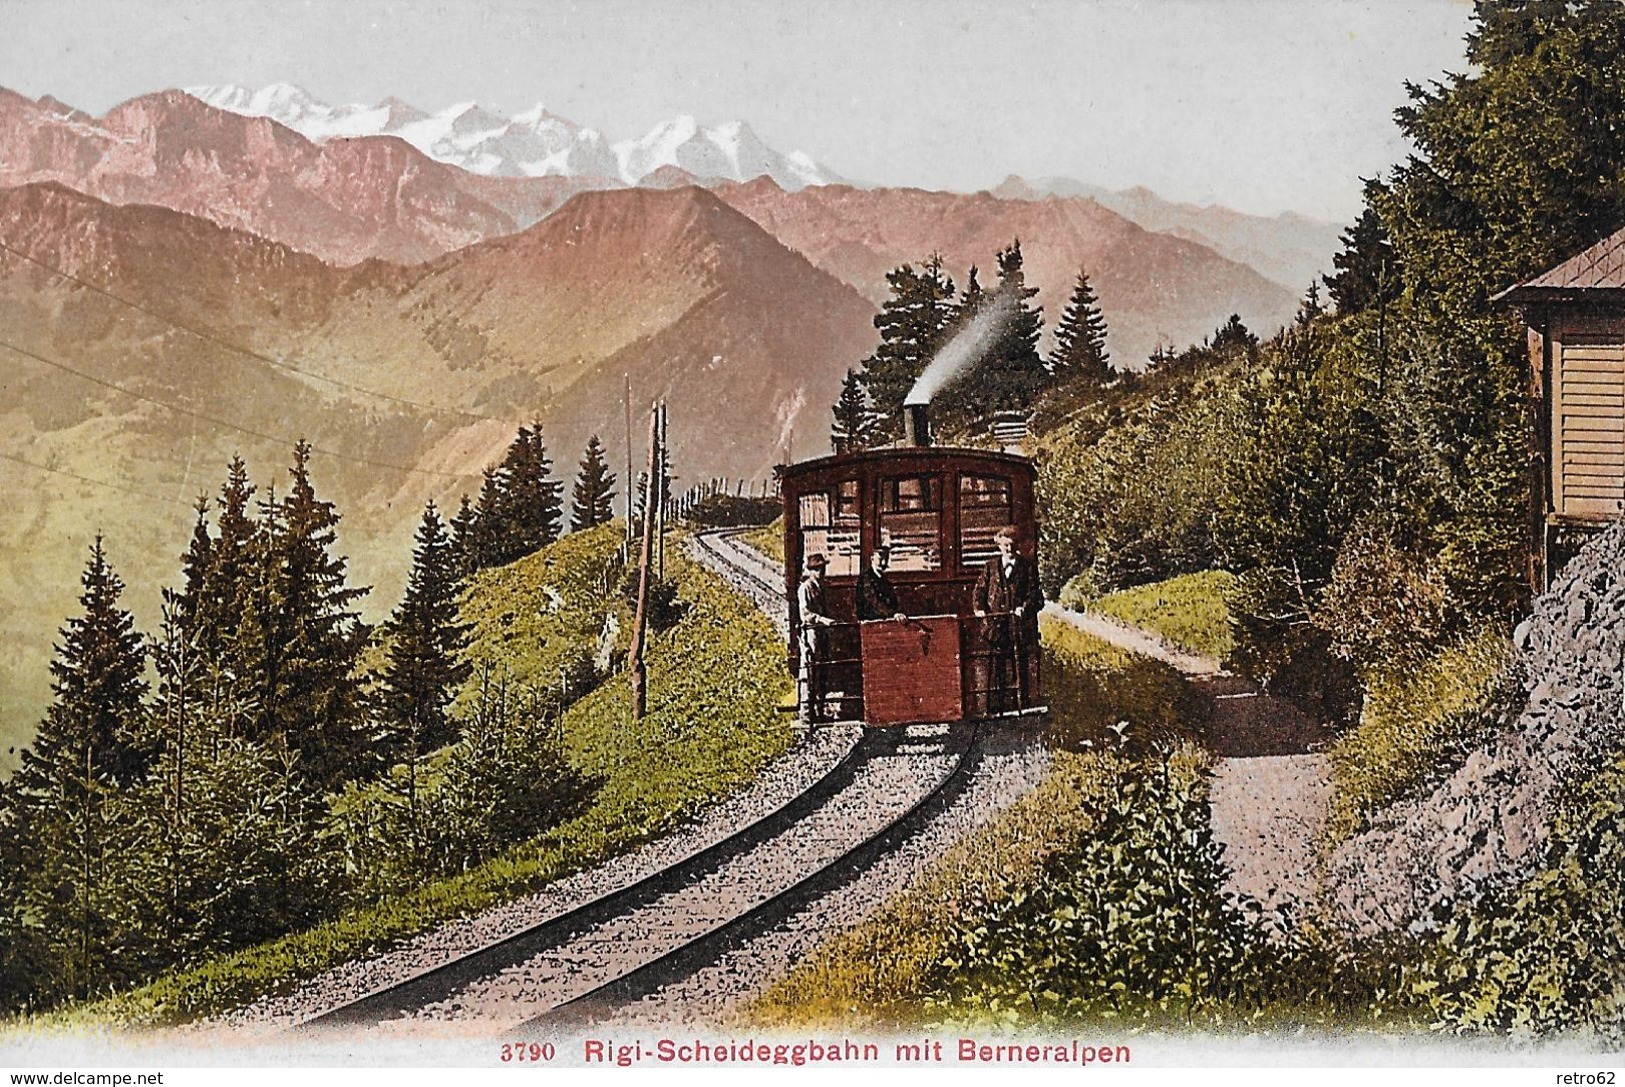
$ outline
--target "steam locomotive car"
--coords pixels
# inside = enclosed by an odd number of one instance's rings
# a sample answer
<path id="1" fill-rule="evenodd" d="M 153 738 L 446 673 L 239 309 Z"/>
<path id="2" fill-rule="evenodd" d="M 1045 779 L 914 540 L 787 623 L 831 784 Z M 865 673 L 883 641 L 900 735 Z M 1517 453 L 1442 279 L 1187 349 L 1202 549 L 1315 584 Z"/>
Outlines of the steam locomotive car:
<path id="1" fill-rule="evenodd" d="M 787 599 L 790 609 L 789 665 L 798 678 L 803 711 L 817 716 L 862 719 L 869 727 L 947 721 L 1032 710 L 1042 702 L 1037 648 L 1015 628 L 1036 619 L 1003 613 L 974 614 L 974 589 L 987 564 L 1000 554 L 996 539 L 1001 529 L 1013 528 L 1018 550 L 1036 567 L 1033 462 L 1022 456 L 1002 452 L 930 446 L 922 418 L 911 415 L 905 445 L 815 459 L 778 468 L 782 496 Z M 859 576 L 882 546 L 890 553 L 888 576 L 906 619 L 858 620 Z M 816 554 L 825 558 L 824 610 L 835 625 L 819 627 L 805 663 L 798 589 L 808 558 Z"/>

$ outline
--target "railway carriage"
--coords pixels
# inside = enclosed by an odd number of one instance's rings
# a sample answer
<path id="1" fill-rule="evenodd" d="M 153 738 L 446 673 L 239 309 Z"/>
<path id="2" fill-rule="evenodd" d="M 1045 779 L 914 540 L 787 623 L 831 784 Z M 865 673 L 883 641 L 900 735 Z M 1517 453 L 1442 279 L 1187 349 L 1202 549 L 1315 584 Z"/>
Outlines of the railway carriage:
<path id="1" fill-rule="evenodd" d="M 1035 710 L 1041 702 L 1039 655 L 1023 638 L 998 635 L 997 624 L 1013 622 L 1009 615 L 975 616 L 973 590 L 987 563 L 999 555 L 995 537 L 1002 527 L 1014 527 L 1018 549 L 1036 566 L 1034 490 L 1036 471 L 1030 459 L 1010 453 L 909 444 L 811 460 L 778 468 L 783 505 L 786 594 L 790 609 L 789 665 L 802 678 L 800 699 L 819 703 L 827 714 L 876 726 L 945 721 Z M 802 670 L 798 589 L 806 558 L 815 553 L 826 556 L 825 609 L 836 625 L 821 629 L 824 644 Z M 859 576 L 882 541 L 890 547 L 890 577 L 907 620 L 858 621 L 856 596 Z"/>

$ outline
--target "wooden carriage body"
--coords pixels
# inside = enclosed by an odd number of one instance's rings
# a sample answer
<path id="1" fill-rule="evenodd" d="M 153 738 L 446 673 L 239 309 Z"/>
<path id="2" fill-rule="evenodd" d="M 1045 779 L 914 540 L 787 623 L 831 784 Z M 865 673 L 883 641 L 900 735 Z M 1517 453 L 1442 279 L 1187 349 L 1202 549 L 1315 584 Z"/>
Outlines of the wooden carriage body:
<path id="1" fill-rule="evenodd" d="M 1009 453 L 930 446 L 907 446 L 826 457 L 780 468 L 786 564 L 786 595 L 790 608 L 789 664 L 793 673 L 801 673 L 797 591 L 807 556 L 816 552 L 826 556 L 826 607 L 837 625 L 822 632 L 816 687 L 835 707 L 835 715 L 876 726 L 957 719 L 1022 709 L 1039 703 L 1040 674 L 1036 654 L 990 645 L 988 621 L 973 616 L 973 590 L 987 562 L 998 554 L 994 536 L 1004 525 L 1014 526 L 1022 553 L 1036 562 L 1035 469 L 1030 459 Z M 890 547 L 889 575 L 909 621 L 858 622 L 856 600 L 858 577 L 883 539 Z"/>

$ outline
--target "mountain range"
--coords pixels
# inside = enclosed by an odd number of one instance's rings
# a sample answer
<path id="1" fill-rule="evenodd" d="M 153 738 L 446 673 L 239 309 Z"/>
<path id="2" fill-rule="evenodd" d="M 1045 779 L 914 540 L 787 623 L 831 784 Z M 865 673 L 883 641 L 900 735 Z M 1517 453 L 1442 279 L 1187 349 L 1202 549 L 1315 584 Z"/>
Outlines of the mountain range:
<path id="1" fill-rule="evenodd" d="M 552 113 L 541 104 L 510 118 L 471 102 L 457 103 L 431 114 L 391 96 L 376 105 L 327 105 L 293 84 L 279 83 L 255 90 L 233 85 L 190 87 L 187 92 L 205 103 L 243 115 L 271 118 L 315 141 L 387 135 L 398 137 L 434 159 L 486 176 L 587 178 L 603 184 L 643 185 L 660 169 L 677 169 L 697 181 L 748 180 L 765 174 L 786 190 L 843 181 L 800 150 L 785 155 L 765 145 L 746 123 L 737 120 L 713 127 L 701 127 L 692 116 L 683 115 L 658 124 L 643 136 L 611 142 L 603 133 Z"/>

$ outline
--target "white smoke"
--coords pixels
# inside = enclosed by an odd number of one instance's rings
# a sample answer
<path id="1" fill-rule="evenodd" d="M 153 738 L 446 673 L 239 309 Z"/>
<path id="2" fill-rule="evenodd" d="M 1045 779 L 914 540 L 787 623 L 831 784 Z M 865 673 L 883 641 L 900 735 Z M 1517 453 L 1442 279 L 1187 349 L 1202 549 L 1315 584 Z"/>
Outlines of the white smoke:
<path id="1" fill-rule="evenodd" d="M 960 378 L 978 363 L 995 342 L 1001 329 L 1014 314 L 1016 307 L 1015 291 L 1006 284 L 987 296 L 974 316 L 933 358 L 905 398 L 905 405 L 927 405 L 937 394 Z"/>

